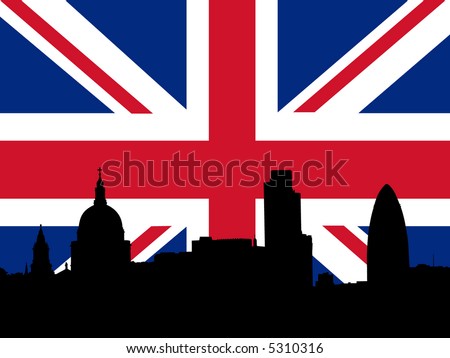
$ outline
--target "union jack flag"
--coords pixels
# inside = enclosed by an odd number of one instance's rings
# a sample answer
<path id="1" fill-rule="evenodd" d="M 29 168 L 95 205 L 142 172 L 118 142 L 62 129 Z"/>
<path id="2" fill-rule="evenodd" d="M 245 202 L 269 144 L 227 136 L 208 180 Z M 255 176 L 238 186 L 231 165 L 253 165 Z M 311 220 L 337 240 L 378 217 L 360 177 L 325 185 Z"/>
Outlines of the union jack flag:
<path id="1" fill-rule="evenodd" d="M 302 193 L 302 231 L 313 236 L 313 253 L 319 270 L 330 270 L 342 282 L 364 280 L 366 232 L 375 195 L 388 182 L 399 195 L 411 237 L 418 237 L 417 242 L 431 239 L 420 228 L 427 227 L 440 238 L 446 236 L 449 190 L 446 165 L 442 161 L 449 151 L 447 124 L 450 112 L 444 89 L 448 82 L 450 2 L 442 0 L 378 1 L 327 1 L 315 2 L 284 0 L 178 0 L 114 3 L 101 0 L 94 3 L 80 0 L 1 0 L 0 5 L 1 72 L 0 133 L 3 169 L 0 190 L 0 232 L 3 252 L 15 247 L 28 251 L 11 270 L 22 270 L 32 250 L 29 244 L 12 245 L 8 240 L 30 236 L 40 223 L 52 243 L 59 237 L 72 237 L 80 216 L 93 200 L 93 169 L 111 159 L 123 166 L 123 152 L 130 152 L 134 160 L 144 163 L 150 160 L 159 168 L 177 152 L 184 158 L 193 151 L 201 162 L 238 163 L 229 167 L 234 174 L 240 162 L 261 159 L 269 150 L 275 161 L 292 160 L 294 171 L 309 160 L 322 161 L 325 151 L 332 151 L 334 158 L 348 160 L 342 172 L 347 185 L 333 181 L 310 187 L 303 182 L 295 189 Z M 147 261 L 161 249 L 190 250 L 191 241 L 208 234 L 214 237 L 256 237 L 260 246 L 264 244 L 262 197 L 263 169 L 256 164 L 260 182 L 252 187 L 241 187 L 238 182 L 246 173 L 237 173 L 232 181 L 218 185 L 137 185 L 137 168 L 132 168 L 130 183 L 107 188 L 107 201 L 122 216 L 126 237 L 140 248 L 133 259 Z M 54 243 L 56 271 L 69 259 L 69 248 L 59 241 L 62 254 Z M 18 227 L 29 227 L 18 236 L 12 234 Z M 318 178 L 325 168 L 316 167 Z M 417 263 L 431 259 L 426 254 Z"/>

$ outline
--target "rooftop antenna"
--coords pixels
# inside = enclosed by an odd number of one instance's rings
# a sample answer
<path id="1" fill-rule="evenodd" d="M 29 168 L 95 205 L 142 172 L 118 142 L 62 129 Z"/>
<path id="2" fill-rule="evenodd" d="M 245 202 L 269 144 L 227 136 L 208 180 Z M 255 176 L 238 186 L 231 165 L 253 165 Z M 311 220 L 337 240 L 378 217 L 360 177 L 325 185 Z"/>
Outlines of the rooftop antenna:
<path id="1" fill-rule="evenodd" d="M 435 256 L 433 252 L 432 259 L 432 265 L 434 268 L 435 264 Z"/>

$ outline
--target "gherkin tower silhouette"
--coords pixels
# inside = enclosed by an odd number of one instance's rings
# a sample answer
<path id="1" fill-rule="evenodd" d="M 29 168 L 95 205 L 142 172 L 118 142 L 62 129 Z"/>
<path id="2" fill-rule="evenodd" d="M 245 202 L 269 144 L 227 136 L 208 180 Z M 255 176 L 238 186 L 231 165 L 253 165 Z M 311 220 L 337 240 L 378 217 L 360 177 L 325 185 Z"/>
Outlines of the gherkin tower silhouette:
<path id="1" fill-rule="evenodd" d="M 386 183 L 377 195 L 371 217 L 368 236 L 367 255 L 367 277 L 369 284 L 380 284 L 399 283 L 406 278 L 406 275 L 409 270 L 409 249 L 407 232 L 403 212 L 397 197 L 392 187 Z"/>

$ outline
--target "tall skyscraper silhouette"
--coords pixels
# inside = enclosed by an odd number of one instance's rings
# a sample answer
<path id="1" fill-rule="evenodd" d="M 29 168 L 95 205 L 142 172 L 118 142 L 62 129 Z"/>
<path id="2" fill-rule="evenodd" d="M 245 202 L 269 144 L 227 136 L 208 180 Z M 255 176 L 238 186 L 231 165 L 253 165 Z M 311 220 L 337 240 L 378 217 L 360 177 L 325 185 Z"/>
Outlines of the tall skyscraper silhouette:
<path id="1" fill-rule="evenodd" d="M 312 287 L 312 237 L 302 233 L 301 220 L 301 200 L 300 193 L 295 192 L 292 187 L 292 171 L 288 170 L 273 170 L 269 181 L 264 184 L 264 211 L 265 233 L 265 246 L 267 250 L 280 270 L 278 272 L 288 271 L 291 277 L 297 277 L 299 285 L 308 287 Z"/>
<path id="2" fill-rule="evenodd" d="M 369 284 L 381 284 L 398 283 L 405 279 L 409 269 L 409 253 L 407 232 L 403 212 L 397 197 L 393 189 L 387 183 L 380 191 L 377 196 L 371 217 L 368 236 L 367 255 L 367 272 Z"/>
<path id="3" fill-rule="evenodd" d="M 47 243 L 43 232 L 42 225 L 40 226 L 36 241 L 33 247 L 33 260 L 31 264 L 31 274 L 35 277 L 48 277 L 54 274 L 50 260 L 49 255 L 49 247 Z"/>
<path id="4" fill-rule="evenodd" d="M 94 205 L 88 208 L 81 216 L 77 233 L 77 241 L 71 242 L 71 269 L 74 274 L 94 274 L 92 275 L 112 274 L 124 272 L 130 262 L 131 252 L 131 246 L 130 241 L 124 239 L 124 231 L 121 218 L 117 212 L 107 204 L 104 185 L 101 175 L 100 167 L 95 192 L 95 196 Z"/>

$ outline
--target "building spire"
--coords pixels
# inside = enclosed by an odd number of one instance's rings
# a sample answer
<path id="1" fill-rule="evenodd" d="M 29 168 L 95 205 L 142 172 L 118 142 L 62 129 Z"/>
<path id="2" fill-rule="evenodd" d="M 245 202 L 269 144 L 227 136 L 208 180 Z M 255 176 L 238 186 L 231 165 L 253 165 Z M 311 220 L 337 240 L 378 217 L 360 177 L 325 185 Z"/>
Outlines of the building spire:
<path id="1" fill-rule="evenodd" d="M 45 238 L 42 227 L 42 224 L 40 224 L 39 232 L 38 233 L 36 243 L 45 243 Z"/>
<path id="2" fill-rule="evenodd" d="M 49 247 L 46 241 L 41 224 L 37 237 L 36 241 L 33 247 L 33 259 L 31 265 L 31 274 L 35 277 L 48 277 L 54 274 L 50 261 L 49 254 Z"/>
<path id="3" fill-rule="evenodd" d="M 97 184 L 95 190 L 95 196 L 94 205 L 106 205 L 106 201 L 104 183 L 101 175 L 102 171 L 101 167 L 97 168 L 98 173 L 98 177 Z"/>

